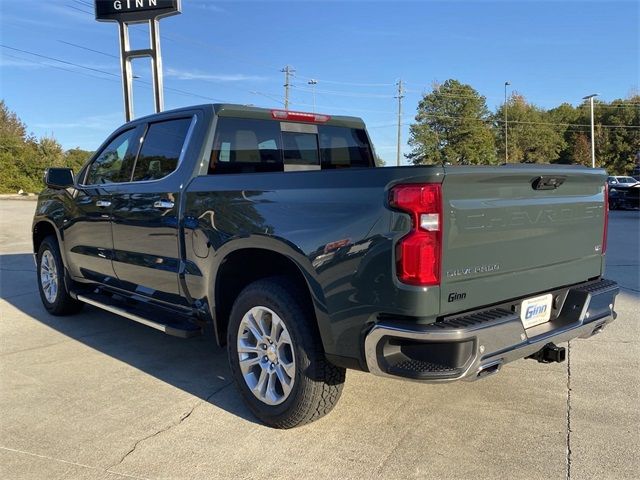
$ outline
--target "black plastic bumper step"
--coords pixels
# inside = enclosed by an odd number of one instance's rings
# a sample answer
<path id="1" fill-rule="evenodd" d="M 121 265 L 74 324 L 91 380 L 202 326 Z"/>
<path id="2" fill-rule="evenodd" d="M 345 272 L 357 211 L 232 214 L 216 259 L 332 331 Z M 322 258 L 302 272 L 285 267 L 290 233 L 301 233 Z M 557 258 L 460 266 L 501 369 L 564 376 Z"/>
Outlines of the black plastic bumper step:
<path id="1" fill-rule="evenodd" d="M 117 296 L 109 296 L 98 293 L 85 293 L 77 295 L 78 300 L 145 325 L 163 332 L 170 335 L 182 338 L 189 338 L 202 334 L 202 327 L 191 321 L 189 317 L 169 311 L 144 302 L 128 303 L 123 297 L 123 301 L 118 300 Z"/>
<path id="2" fill-rule="evenodd" d="M 420 378 L 432 375 L 438 375 L 439 378 L 445 378 L 449 376 L 457 376 L 462 373 L 462 369 L 421 360 L 415 359 L 407 359 L 389 367 L 389 373 L 403 374 L 408 376 L 411 378 Z"/>

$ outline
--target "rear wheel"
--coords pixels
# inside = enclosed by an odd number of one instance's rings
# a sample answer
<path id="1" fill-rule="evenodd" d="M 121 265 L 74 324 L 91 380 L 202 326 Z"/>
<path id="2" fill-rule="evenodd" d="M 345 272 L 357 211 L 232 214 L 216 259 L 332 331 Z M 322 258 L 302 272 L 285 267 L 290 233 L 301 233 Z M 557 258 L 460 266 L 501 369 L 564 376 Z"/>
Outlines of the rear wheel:
<path id="1" fill-rule="evenodd" d="M 244 399 L 254 415 L 267 425 L 278 428 L 292 428 L 318 419 L 330 412 L 340 397 L 345 377 L 345 369 L 334 366 L 326 360 L 310 306 L 301 300 L 303 296 L 292 282 L 285 278 L 275 277 L 253 282 L 243 290 L 234 303 L 228 328 L 228 347 L 231 370 L 235 381 Z"/>
<path id="2" fill-rule="evenodd" d="M 53 236 L 48 236 L 41 242 L 37 255 L 37 265 L 38 285 L 41 299 L 44 306 L 48 312 L 54 315 L 66 315 L 78 312 L 84 304 L 72 298 L 67 290 L 64 278 L 64 268 L 57 241 Z"/>

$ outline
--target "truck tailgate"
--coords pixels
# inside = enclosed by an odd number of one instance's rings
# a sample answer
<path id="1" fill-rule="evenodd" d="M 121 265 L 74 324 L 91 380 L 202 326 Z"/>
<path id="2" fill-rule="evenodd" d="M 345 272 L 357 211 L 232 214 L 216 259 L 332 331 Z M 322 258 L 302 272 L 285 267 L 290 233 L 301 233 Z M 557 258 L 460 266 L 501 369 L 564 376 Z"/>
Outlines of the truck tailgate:
<path id="1" fill-rule="evenodd" d="M 553 288 L 580 282 L 601 275 L 603 265 L 604 187 L 606 176 L 605 171 L 576 167 L 512 165 L 496 167 L 446 167 L 443 185 L 443 209 L 444 219 L 441 282 L 441 312 L 446 314 L 523 296 L 530 295 Z M 546 184 L 553 183 L 553 179 L 562 184 L 555 188 Z"/>

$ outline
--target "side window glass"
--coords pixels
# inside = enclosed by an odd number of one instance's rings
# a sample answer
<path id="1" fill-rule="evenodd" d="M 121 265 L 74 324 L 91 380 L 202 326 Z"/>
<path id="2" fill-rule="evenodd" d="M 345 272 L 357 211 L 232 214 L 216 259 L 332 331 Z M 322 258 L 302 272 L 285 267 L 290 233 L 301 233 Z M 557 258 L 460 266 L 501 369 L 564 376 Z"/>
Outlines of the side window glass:
<path id="1" fill-rule="evenodd" d="M 187 117 L 181 119 L 169 120 L 150 124 L 145 135 L 140 152 L 137 159 L 133 176 L 133 181 L 143 181 L 160 179 L 171 173 L 177 168 L 179 160 L 192 119 Z"/>
<path id="2" fill-rule="evenodd" d="M 103 150 L 99 155 L 88 167 L 84 183 L 88 185 L 105 184 L 109 183 L 126 182 L 130 180 L 137 143 L 136 129 L 131 129 L 122 133 L 112 140 Z"/>
<path id="3" fill-rule="evenodd" d="M 318 139 L 316 134 L 306 133 L 282 132 L 284 161 L 285 165 L 285 171 L 308 170 L 320 169 L 318 147 Z"/>
<path id="4" fill-rule="evenodd" d="M 319 128 L 320 138 L 320 146 L 322 169 L 331 169 L 353 167 L 368 167 L 373 166 L 373 157 L 365 131 L 361 129 L 354 129 L 342 127 L 328 126 L 322 126 Z"/>
<path id="5" fill-rule="evenodd" d="M 209 174 L 244 173 L 282 171 L 282 157 L 280 149 L 280 132 L 279 123 L 273 121 L 220 117 L 217 122 L 215 137 L 210 159 Z"/>

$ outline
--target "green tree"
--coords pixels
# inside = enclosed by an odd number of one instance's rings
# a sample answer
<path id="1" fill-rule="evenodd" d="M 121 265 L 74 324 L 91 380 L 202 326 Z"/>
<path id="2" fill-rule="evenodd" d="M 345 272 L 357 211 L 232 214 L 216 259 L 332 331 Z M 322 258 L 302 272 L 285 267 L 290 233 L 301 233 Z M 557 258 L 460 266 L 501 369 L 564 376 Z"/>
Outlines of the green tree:
<path id="1" fill-rule="evenodd" d="M 558 157 L 554 162 L 564 164 L 570 164 L 574 163 L 587 165 L 587 159 L 590 165 L 589 139 L 585 134 L 584 127 L 574 126 L 581 123 L 581 115 L 580 110 L 568 103 L 564 103 L 559 106 L 547 111 L 545 115 L 549 123 L 554 124 L 554 128 L 563 138 L 564 142 L 562 147 L 558 153 Z M 585 151 L 588 157 L 585 157 Z"/>
<path id="2" fill-rule="evenodd" d="M 548 163 L 557 161 L 560 157 L 560 153 L 565 147 L 565 142 L 562 133 L 562 127 L 558 128 L 544 110 L 527 102 L 523 96 L 514 92 L 508 100 L 506 105 L 508 117 L 507 127 L 508 131 L 508 163 Z M 495 130 L 498 147 L 498 155 L 501 160 L 505 158 L 504 104 L 497 111 L 494 117 L 497 126 Z"/>
<path id="3" fill-rule="evenodd" d="M 490 125 L 490 116 L 486 103 L 486 99 L 470 86 L 450 78 L 442 84 L 434 87 L 432 92 L 425 94 L 419 103 L 414 123 L 410 127 L 410 135 L 409 144 L 413 150 L 406 156 L 415 164 L 438 164 L 447 162 L 455 164 L 496 164 L 495 144 Z"/>
<path id="4" fill-rule="evenodd" d="M 15 193 L 19 190 L 33 191 L 38 185 L 25 175 L 24 168 L 28 163 L 28 159 L 34 157 L 36 150 L 36 144 L 33 138 L 27 135 L 25 126 L 15 113 L 9 110 L 4 100 L 0 100 L 0 193 Z"/>
<path id="5" fill-rule="evenodd" d="M 93 152 L 88 151 L 77 148 L 76 148 L 65 151 L 65 165 L 68 167 L 73 169 L 74 173 L 78 173 L 82 167 L 89 159 Z"/>
<path id="6" fill-rule="evenodd" d="M 595 148 L 596 152 L 596 165 L 605 168 L 612 174 L 630 174 L 637 165 L 640 148 L 640 96 L 636 95 L 627 99 L 616 99 L 609 103 L 597 102 L 594 108 L 594 113 L 596 128 Z M 584 112 L 588 112 L 588 108 L 583 108 Z"/>
<path id="7" fill-rule="evenodd" d="M 8 109 L 4 101 L 0 100 L 0 193 L 15 193 L 21 190 L 28 192 L 39 192 L 43 187 L 43 173 L 46 168 L 55 166 L 60 167 L 69 166 L 77 173 L 92 153 L 77 148 L 65 152 L 62 147 L 54 138 L 44 137 L 39 140 L 28 134 L 26 127 L 16 114 Z"/>

